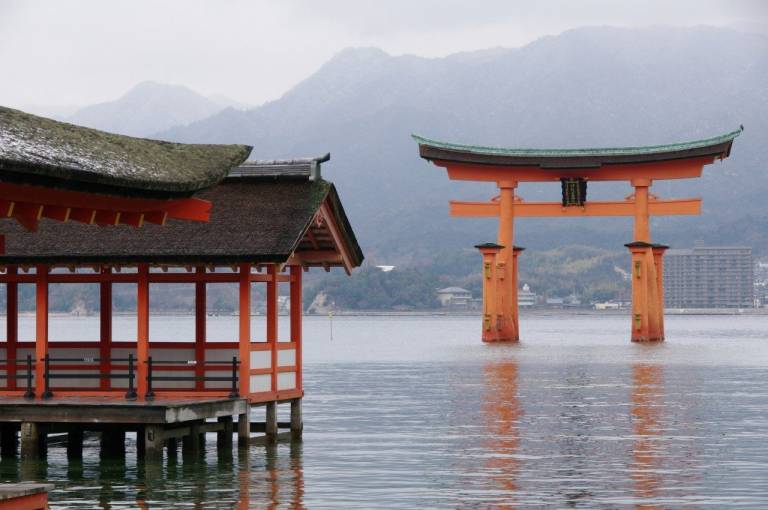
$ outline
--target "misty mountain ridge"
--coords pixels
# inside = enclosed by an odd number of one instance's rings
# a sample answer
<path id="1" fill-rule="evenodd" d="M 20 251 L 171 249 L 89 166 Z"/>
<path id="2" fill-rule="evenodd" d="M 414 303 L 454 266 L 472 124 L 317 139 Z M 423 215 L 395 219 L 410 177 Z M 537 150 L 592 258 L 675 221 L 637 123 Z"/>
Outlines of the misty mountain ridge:
<path id="1" fill-rule="evenodd" d="M 277 100 L 247 111 L 225 110 L 201 120 L 156 134 L 160 138 L 184 142 L 248 143 L 254 146 L 253 159 L 332 153 L 333 159 L 323 170 L 339 187 L 345 206 L 369 260 L 390 263 L 435 263 L 434 254 L 467 254 L 475 243 L 496 239 L 496 220 L 450 218 L 447 203 L 451 199 L 488 199 L 496 193 L 492 185 L 449 181 L 443 171 L 420 159 L 410 133 L 461 143 L 515 147 L 600 147 L 662 144 L 711 137 L 745 126 L 745 132 L 736 139 L 730 159 L 705 167 L 703 179 L 657 182 L 651 190 L 662 198 L 703 196 L 703 216 L 652 219 L 654 240 L 681 247 L 699 240 L 713 244 L 751 244 L 757 253 L 768 253 L 768 211 L 765 205 L 768 183 L 764 165 L 768 155 L 768 37 L 709 27 L 632 29 L 601 27 L 570 30 L 557 36 L 544 37 L 524 47 L 463 53 L 441 58 L 390 55 L 373 48 L 346 49 Z M 525 219 L 516 223 L 516 243 L 543 250 L 571 244 L 594 244 L 618 250 L 631 239 L 631 218 L 591 218 L 587 219 Z M 559 200 L 558 184 L 522 184 L 518 191 L 528 200 Z M 632 191 L 626 183 L 592 183 L 589 198 L 622 198 Z"/>
<path id="2" fill-rule="evenodd" d="M 151 81 L 145 81 L 136 85 L 118 99 L 81 108 L 73 114 L 65 118 L 67 122 L 130 136 L 145 137 L 158 132 L 206 118 L 227 108 L 248 108 L 249 106 L 221 95 L 206 97 L 184 86 L 164 84 Z"/>

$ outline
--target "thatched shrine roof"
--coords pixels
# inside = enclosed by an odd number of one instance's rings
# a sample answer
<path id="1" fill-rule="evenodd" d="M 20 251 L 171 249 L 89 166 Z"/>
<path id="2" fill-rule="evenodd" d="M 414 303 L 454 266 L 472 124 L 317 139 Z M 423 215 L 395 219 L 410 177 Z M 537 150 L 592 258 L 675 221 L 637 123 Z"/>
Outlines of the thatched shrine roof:
<path id="1" fill-rule="evenodd" d="M 17 110 L 0 107 L 0 182 L 35 185 L 77 191 L 164 199 L 187 197 L 200 190 L 214 185 L 223 179 L 232 168 L 242 163 L 250 155 L 251 147 L 243 145 L 204 145 L 182 144 L 117 135 L 36 116 Z"/>

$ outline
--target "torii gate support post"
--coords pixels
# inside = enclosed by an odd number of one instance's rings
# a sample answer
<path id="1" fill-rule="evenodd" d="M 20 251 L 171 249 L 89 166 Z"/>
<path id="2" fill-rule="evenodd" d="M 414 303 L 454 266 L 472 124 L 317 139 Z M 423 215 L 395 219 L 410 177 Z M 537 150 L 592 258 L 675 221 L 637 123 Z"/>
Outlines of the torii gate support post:
<path id="1" fill-rule="evenodd" d="M 653 250 L 655 245 L 651 244 L 649 224 L 649 188 L 651 184 L 651 179 L 640 178 L 630 181 L 635 190 L 635 212 L 634 239 L 632 243 L 627 244 L 632 256 L 632 296 L 631 339 L 636 342 L 657 341 L 663 340 L 662 324 L 663 320 L 663 304 L 660 300 L 659 279 L 657 275 L 657 263 Z"/>
<path id="2" fill-rule="evenodd" d="M 659 321 L 660 340 L 665 340 L 664 317 L 664 308 L 665 302 L 664 298 L 663 275 L 664 271 L 663 258 L 664 253 L 670 247 L 662 244 L 654 244 L 652 250 L 657 280 L 659 307 L 658 311 Z"/>
<path id="3" fill-rule="evenodd" d="M 520 330 L 519 325 L 519 306 L 518 291 L 519 287 L 518 283 L 519 273 L 519 256 L 526 248 L 514 245 L 513 250 L 513 279 L 512 283 L 513 295 L 513 304 L 514 326 L 519 339 Z"/>
<path id="4" fill-rule="evenodd" d="M 499 206 L 499 218 L 498 243 L 502 247 L 497 256 L 498 293 L 500 300 L 500 306 L 497 311 L 499 336 L 498 341 L 519 341 L 517 310 L 517 301 L 516 274 L 514 250 L 514 208 L 516 181 L 498 181 L 498 186 L 500 191 Z"/>
<path id="5" fill-rule="evenodd" d="M 503 246 L 493 243 L 488 243 L 474 246 L 481 252 L 483 260 L 483 271 L 482 275 L 483 293 L 483 309 L 482 340 L 485 342 L 494 342 L 506 339 L 500 337 L 501 333 L 498 327 L 499 309 L 498 311 L 499 298 L 498 293 L 499 281 L 497 273 L 497 258 L 499 253 Z"/>

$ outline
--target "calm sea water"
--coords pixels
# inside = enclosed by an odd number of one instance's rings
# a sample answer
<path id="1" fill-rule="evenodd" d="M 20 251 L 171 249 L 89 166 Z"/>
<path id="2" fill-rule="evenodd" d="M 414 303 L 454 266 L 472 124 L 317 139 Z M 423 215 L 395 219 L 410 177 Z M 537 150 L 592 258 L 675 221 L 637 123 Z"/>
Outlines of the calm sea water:
<path id="1" fill-rule="evenodd" d="M 479 340 L 479 318 L 333 318 L 307 317 L 305 325 L 305 431 L 303 444 L 251 448 L 247 454 L 217 456 L 214 436 L 210 436 L 203 463 L 185 463 L 181 457 L 158 466 L 137 466 L 134 439 L 129 437 L 126 461 L 100 460 L 97 439 L 88 440 L 83 462 L 67 462 L 64 446 L 51 446 L 47 462 L 27 464 L 4 460 L 0 466 L 2 480 L 44 479 L 57 485 L 51 496 L 52 508 L 492 508 L 679 508 L 768 508 L 768 317 L 667 317 L 668 341 L 660 345 L 638 345 L 628 342 L 628 318 L 609 316 L 523 317 L 523 342 L 518 345 L 483 345 Z M 156 318 L 152 332 L 169 338 L 188 327 L 189 318 Z M 93 327 L 90 319 L 59 318 L 55 327 L 62 340 Z M 210 327 L 226 338 L 234 324 L 230 318 L 213 318 Z"/>

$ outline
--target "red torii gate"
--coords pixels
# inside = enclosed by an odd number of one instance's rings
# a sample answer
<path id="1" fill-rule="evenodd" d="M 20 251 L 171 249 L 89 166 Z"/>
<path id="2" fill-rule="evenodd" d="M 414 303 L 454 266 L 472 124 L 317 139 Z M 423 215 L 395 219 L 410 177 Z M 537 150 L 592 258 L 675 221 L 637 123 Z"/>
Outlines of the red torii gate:
<path id="1" fill-rule="evenodd" d="M 522 248 L 513 245 L 514 217 L 630 216 L 635 218 L 633 242 L 626 244 L 632 254 L 632 318 L 631 337 L 633 341 L 656 341 L 664 339 L 663 303 L 663 253 L 669 247 L 650 242 L 649 215 L 700 215 L 701 200 L 697 198 L 661 200 L 649 192 L 654 180 L 693 178 L 700 177 L 704 166 L 729 156 L 733 140 L 741 133 L 741 129 L 723 135 L 696 141 L 656 146 L 588 149 L 522 149 L 473 146 L 441 142 L 413 135 L 422 157 L 445 169 L 452 180 L 495 182 L 501 193 L 489 202 L 450 201 L 450 213 L 454 216 L 499 218 L 498 241 L 477 246 L 483 257 L 483 341 L 518 341 L 519 335 L 517 292 L 518 256 Z M 514 193 L 519 182 L 553 182 L 561 181 L 563 199 L 559 202 L 526 202 Z M 586 201 L 588 181 L 627 181 L 635 189 L 633 194 L 620 201 Z"/>

